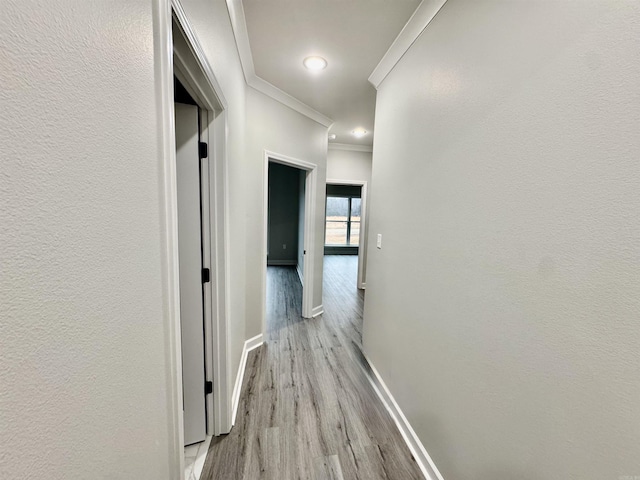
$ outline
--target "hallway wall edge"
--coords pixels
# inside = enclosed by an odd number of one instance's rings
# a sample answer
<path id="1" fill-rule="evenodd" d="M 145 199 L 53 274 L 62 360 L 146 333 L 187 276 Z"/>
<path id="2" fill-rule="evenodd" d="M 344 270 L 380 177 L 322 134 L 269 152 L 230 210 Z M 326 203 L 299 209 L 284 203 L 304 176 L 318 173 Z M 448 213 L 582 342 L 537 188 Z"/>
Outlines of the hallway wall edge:
<path id="1" fill-rule="evenodd" d="M 364 365 L 363 368 L 367 377 L 375 392 L 385 406 L 401 434 L 405 442 L 413 455 L 426 480 L 444 480 L 430 456 L 419 438 L 413 429 L 380 375 L 369 358 L 362 352 L 370 368 L 370 372 Z"/>
<path id="2" fill-rule="evenodd" d="M 232 400 L 232 425 L 235 425 L 239 402 L 247 359 L 249 352 L 259 347 L 263 344 L 263 335 L 259 334 L 245 341 L 239 366 L 233 391 Z"/>

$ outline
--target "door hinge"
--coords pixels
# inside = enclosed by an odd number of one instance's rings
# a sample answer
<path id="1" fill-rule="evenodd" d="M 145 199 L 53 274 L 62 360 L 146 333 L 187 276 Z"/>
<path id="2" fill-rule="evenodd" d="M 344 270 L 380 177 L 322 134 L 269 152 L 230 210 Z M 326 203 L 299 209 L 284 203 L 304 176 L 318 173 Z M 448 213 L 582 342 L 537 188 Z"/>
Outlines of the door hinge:
<path id="1" fill-rule="evenodd" d="M 210 282 L 210 269 L 208 268 L 203 268 L 202 271 L 202 283 L 206 283 Z"/>
<path id="2" fill-rule="evenodd" d="M 199 142 L 199 157 L 200 159 L 204 159 L 208 157 L 208 144 L 205 142 Z"/>
<path id="3" fill-rule="evenodd" d="M 213 392 L 213 382 L 211 381 L 205 381 L 205 395 L 212 394 Z"/>

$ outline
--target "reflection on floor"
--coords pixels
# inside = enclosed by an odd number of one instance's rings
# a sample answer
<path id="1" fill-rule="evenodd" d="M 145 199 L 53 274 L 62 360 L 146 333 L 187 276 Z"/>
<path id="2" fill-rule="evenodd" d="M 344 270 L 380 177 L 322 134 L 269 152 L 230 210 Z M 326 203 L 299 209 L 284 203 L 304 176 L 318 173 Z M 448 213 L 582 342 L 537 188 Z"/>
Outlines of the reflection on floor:
<path id="1" fill-rule="evenodd" d="M 198 480 L 200 477 L 203 470 L 208 448 L 209 448 L 212 437 L 207 436 L 205 441 L 184 447 L 185 471 L 185 480 Z"/>
<path id="2" fill-rule="evenodd" d="M 329 256 L 325 258 L 324 306 L 325 314 L 313 319 L 302 319 L 301 314 L 301 286 L 294 267 L 268 267 L 268 328 L 265 345 L 251 352 L 248 358 L 236 424 L 229 435 L 213 439 L 201 478 L 230 480 L 279 479 L 367 479 L 409 480 L 423 478 L 418 467 L 391 418 L 371 386 L 365 373 L 366 363 L 360 352 L 363 296 L 356 288 L 357 257 Z"/>
<path id="3" fill-rule="evenodd" d="M 364 290 L 357 290 L 357 283 L 358 255 L 325 255 L 324 261 L 323 303 L 325 314 L 325 320 L 330 322 L 336 330 L 347 336 L 360 347 L 362 343 L 362 330 L 364 295 Z"/>

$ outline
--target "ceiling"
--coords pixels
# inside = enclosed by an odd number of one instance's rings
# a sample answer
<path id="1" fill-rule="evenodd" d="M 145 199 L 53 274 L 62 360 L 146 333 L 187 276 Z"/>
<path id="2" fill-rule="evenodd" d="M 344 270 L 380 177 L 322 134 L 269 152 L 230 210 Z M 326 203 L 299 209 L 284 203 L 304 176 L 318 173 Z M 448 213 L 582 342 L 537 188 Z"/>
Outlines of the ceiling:
<path id="1" fill-rule="evenodd" d="M 420 3 L 420 0 L 242 0 L 252 58 L 256 75 L 334 121 L 329 131 L 338 136 L 329 142 L 372 146 L 376 92 L 368 78 Z M 317 54 L 327 60 L 328 66 L 320 72 L 309 71 L 303 65 L 303 58 Z M 359 126 L 370 132 L 359 140 L 350 133 Z"/>

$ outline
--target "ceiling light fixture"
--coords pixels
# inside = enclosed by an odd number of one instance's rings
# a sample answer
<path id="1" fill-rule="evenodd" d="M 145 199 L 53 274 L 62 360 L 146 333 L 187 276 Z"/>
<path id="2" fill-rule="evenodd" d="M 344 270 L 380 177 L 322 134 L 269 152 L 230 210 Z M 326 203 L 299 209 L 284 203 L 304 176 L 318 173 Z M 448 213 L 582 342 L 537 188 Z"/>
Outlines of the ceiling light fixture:
<path id="1" fill-rule="evenodd" d="M 322 70 L 327 67 L 327 62 L 324 58 L 317 56 L 309 56 L 304 59 L 303 63 L 306 68 L 313 71 L 317 71 Z"/>
<path id="2" fill-rule="evenodd" d="M 361 128 L 356 128 L 356 129 L 352 131 L 352 133 L 356 138 L 360 138 L 364 136 L 368 133 L 365 129 Z"/>
<path id="3" fill-rule="evenodd" d="M 330 140 L 335 140 L 337 137 L 337 135 L 335 134 L 329 134 L 328 137 Z"/>

